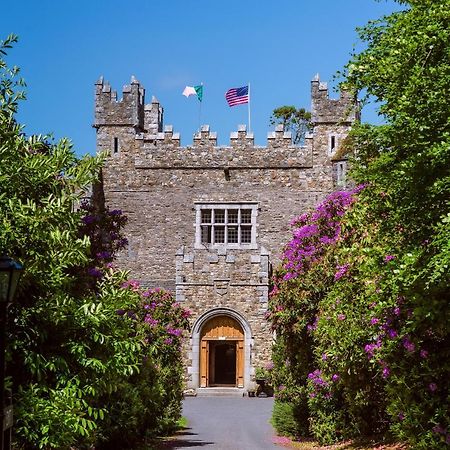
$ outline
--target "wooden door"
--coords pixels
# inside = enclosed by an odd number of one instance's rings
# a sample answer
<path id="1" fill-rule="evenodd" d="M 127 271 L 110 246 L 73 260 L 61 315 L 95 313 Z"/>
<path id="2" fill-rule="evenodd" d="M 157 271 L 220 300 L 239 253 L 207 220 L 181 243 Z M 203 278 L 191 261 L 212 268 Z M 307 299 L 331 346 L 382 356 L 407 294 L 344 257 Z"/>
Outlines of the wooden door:
<path id="1" fill-rule="evenodd" d="M 241 341 L 237 341 L 236 346 L 236 383 L 237 387 L 244 387 L 244 342 L 242 339 Z"/>
<path id="2" fill-rule="evenodd" d="M 200 387 L 208 387 L 211 382 L 210 376 L 211 356 L 211 349 L 210 342 L 225 341 L 232 341 L 236 346 L 236 386 L 240 387 L 244 387 L 244 333 L 242 328 L 236 320 L 228 316 L 217 316 L 208 321 L 203 328 L 201 334 L 200 359 Z"/>
<path id="3" fill-rule="evenodd" d="M 205 340 L 201 341 L 200 364 L 200 387 L 207 387 L 209 384 L 209 341 Z"/>

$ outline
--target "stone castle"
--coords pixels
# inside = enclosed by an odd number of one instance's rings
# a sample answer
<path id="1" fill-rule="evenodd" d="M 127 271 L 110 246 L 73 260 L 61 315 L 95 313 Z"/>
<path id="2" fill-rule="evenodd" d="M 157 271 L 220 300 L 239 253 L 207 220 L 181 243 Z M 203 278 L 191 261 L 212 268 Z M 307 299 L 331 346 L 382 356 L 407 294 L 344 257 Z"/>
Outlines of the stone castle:
<path id="1" fill-rule="evenodd" d="M 120 255 L 118 264 L 126 269 L 146 287 L 161 287 L 174 292 L 177 301 L 192 311 L 192 331 L 185 350 L 187 387 L 197 389 L 221 385 L 247 390 L 255 377 L 255 369 L 270 360 L 272 333 L 265 319 L 268 303 L 271 266 L 277 264 L 284 245 L 290 237 L 289 223 L 292 218 L 310 209 L 336 188 L 345 186 L 346 160 L 339 156 L 340 145 L 358 115 L 356 99 L 344 90 L 336 100 L 329 98 L 327 85 L 316 76 L 311 83 L 313 132 L 307 135 L 303 146 L 292 146 L 291 134 L 279 126 L 268 134 L 266 147 L 255 146 L 253 134 L 241 125 L 236 132 L 231 133 L 229 146 L 217 146 L 217 136 L 206 124 L 195 134 L 192 146 L 180 147 L 180 134 L 174 132 L 172 126 L 163 126 L 163 109 L 155 96 L 149 104 L 145 104 L 145 90 L 133 76 L 130 85 L 124 86 L 122 99 L 118 101 L 116 92 L 102 78 L 96 83 L 94 124 L 97 134 L 97 150 L 108 154 L 102 177 L 101 187 L 104 200 L 110 208 L 121 209 L 129 217 L 125 232 L 129 241 L 128 250 Z"/>

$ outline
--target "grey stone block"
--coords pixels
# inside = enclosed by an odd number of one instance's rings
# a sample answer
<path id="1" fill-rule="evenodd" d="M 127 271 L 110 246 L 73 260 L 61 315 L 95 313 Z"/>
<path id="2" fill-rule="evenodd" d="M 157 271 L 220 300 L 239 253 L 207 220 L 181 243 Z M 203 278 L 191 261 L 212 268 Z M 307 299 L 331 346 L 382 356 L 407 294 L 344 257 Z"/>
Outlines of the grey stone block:
<path id="1" fill-rule="evenodd" d="M 183 262 L 186 263 L 193 263 L 194 261 L 194 255 L 192 254 L 185 254 L 184 257 Z"/>

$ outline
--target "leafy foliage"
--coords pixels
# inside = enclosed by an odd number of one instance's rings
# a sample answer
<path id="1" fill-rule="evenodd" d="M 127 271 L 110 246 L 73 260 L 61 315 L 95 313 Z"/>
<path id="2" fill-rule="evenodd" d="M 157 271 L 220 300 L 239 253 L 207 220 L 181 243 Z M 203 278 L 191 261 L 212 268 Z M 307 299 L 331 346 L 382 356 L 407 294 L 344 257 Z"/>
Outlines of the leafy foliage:
<path id="1" fill-rule="evenodd" d="M 352 130 L 350 138 L 357 157 L 353 162 L 352 178 L 366 185 L 350 208 L 335 220 L 339 235 L 325 249 L 311 251 L 311 242 L 315 243 L 327 235 L 324 228 L 317 227 L 315 216 L 320 208 L 295 222 L 293 240 L 288 244 L 283 265 L 277 272 L 270 308 L 270 318 L 279 338 L 275 348 L 273 377 L 278 388 L 277 401 L 285 401 L 292 396 L 303 400 L 309 412 L 309 432 L 323 443 L 368 434 L 389 432 L 419 449 L 442 448 L 450 443 L 449 390 L 449 279 L 450 117 L 449 113 L 450 53 L 449 1 L 414 0 L 402 3 L 408 6 L 406 10 L 370 23 L 359 31 L 368 48 L 352 58 L 344 73 L 346 89 L 365 90 L 380 102 L 380 112 L 387 120 L 383 126 L 358 125 Z M 310 236 L 305 236 L 305 227 L 313 227 Z"/>
<path id="2" fill-rule="evenodd" d="M 294 106 L 282 106 L 274 109 L 270 119 L 270 125 L 283 124 L 284 130 L 292 132 L 293 143 L 302 145 L 304 143 L 305 135 L 312 130 L 311 113 L 303 108 L 298 109 Z"/>
<path id="3" fill-rule="evenodd" d="M 93 445 L 114 449 L 117 442 L 129 443 L 150 433 L 161 433 L 175 424 L 180 415 L 181 397 L 181 338 L 187 326 L 187 314 L 167 293 L 142 290 L 122 272 L 113 267 L 114 254 L 127 244 L 120 232 L 127 219 L 118 211 L 110 211 L 85 203 L 76 208 L 96 178 L 102 163 L 101 156 L 76 158 L 67 139 L 54 143 L 41 136 L 26 137 L 15 119 L 19 100 L 24 97 L 18 68 L 9 69 L 3 57 L 16 38 L 12 35 L 0 44 L 0 105 L 0 249 L 23 263 L 25 271 L 8 318 L 7 384 L 13 395 L 17 420 L 15 440 L 20 448 L 87 448 Z"/>

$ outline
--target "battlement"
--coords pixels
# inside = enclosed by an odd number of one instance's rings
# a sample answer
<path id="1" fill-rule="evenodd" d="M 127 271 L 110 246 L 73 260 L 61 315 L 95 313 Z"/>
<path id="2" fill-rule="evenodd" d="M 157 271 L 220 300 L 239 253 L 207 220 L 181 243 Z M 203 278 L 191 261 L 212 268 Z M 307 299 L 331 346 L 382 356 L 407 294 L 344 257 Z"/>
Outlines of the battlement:
<path id="1" fill-rule="evenodd" d="M 277 126 L 275 131 L 269 133 L 267 147 L 254 146 L 253 133 L 247 133 L 245 125 L 240 125 L 237 132 L 232 132 L 230 138 L 230 146 L 217 146 L 217 133 L 210 131 L 209 125 L 203 125 L 200 130 L 195 134 L 192 146 L 180 147 L 180 140 L 179 133 L 173 133 L 173 126 L 164 126 L 164 132 L 158 134 L 156 140 L 145 141 L 143 134 L 136 136 L 136 140 L 143 140 L 135 157 L 135 168 L 173 168 L 177 167 L 202 169 L 209 168 L 221 168 L 225 169 L 248 168 L 303 168 L 312 166 L 312 134 L 306 137 L 304 146 L 300 147 L 292 144 L 289 132 L 285 132 L 282 125 Z"/>
<path id="2" fill-rule="evenodd" d="M 153 96 L 151 104 L 145 105 L 145 89 L 141 86 L 139 81 L 132 75 L 130 85 L 123 86 L 122 93 L 122 98 L 118 101 L 117 91 L 111 89 L 111 85 L 101 77 L 95 84 L 95 114 L 93 127 L 98 128 L 102 126 L 127 126 L 132 127 L 142 132 L 147 131 L 154 133 L 161 131 L 162 127 L 162 119 L 163 111 L 159 104 L 158 100 Z M 144 123 L 148 125 L 147 130 L 144 126 Z"/>
<path id="3" fill-rule="evenodd" d="M 329 99 L 328 82 L 321 82 L 318 73 L 313 79 L 311 83 L 311 95 L 312 101 L 311 112 L 313 125 L 336 123 L 350 124 L 359 119 L 359 110 L 357 101 L 355 95 L 347 91 L 341 91 L 339 99 Z"/>
<path id="4" fill-rule="evenodd" d="M 140 84 L 138 80 L 133 76 L 130 84 L 123 87 L 122 94 L 122 99 L 118 100 L 116 91 L 112 90 L 110 84 L 101 77 L 95 84 L 95 116 L 94 127 L 98 129 L 102 127 L 128 127 L 129 131 L 134 133 L 137 140 L 143 143 L 151 143 L 154 147 L 163 146 L 180 147 L 180 133 L 173 133 L 173 125 L 163 127 L 163 109 L 158 100 L 153 96 L 150 104 L 145 104 L 145 90 Z M 311 94 L 312 104 L 311 108 L 313 125 L 328 124 L 340 124 L 348 126 L 359 117 L 358 105 L 354 96 L 348 92 L 342 91 L 339 99 L 329 99 L 327 82 L 321 82 L 317 74 L 311 82 Z M 290 132 L 283 129 L 279 124 L 275 130 L 268 133 L 267 148 L 288 148 L 292 146 L 292 137 Z M 192 147 L 212 148 L 217 146 L 217 133 L 210 131 L 209 125 L 204 125 L 194 134 Z M 237 131 L 230 133 L 230 146 L 234 148 L 239 147 L 244 147 L 248 148 L 254 146 L 254 136 L 252 132 L 247 132 L 245 125 L 240 125 Z M 119 129 L 115 134 L 120 134 Z"/>

